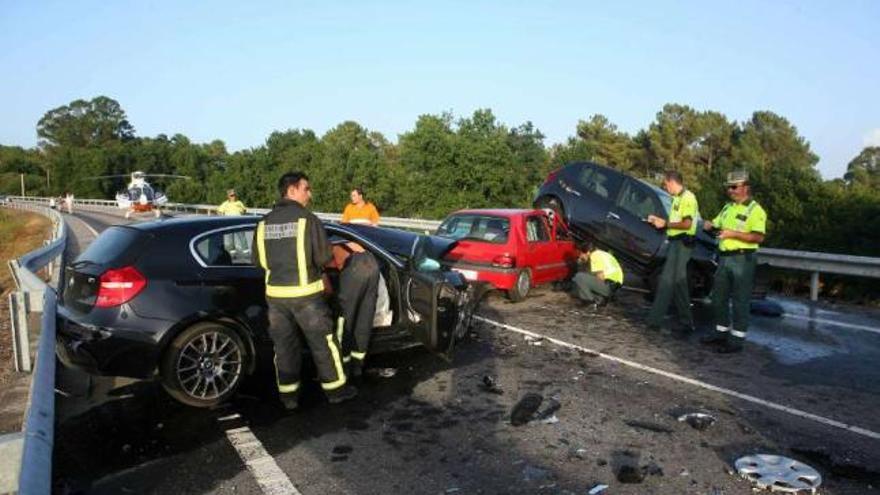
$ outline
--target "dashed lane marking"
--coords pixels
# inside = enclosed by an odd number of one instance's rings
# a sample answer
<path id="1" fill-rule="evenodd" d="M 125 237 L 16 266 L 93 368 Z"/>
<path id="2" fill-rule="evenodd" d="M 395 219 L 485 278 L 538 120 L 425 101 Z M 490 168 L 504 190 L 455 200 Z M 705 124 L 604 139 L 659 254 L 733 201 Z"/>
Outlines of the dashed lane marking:
<path id="1" fill-rule="evenodd" d="M 547 336 L 502 323 L 483 317 L 475 315 L 474 319 L 505 330 L 538 339 L 543 339 L 560 346 L 580 351 L 630 367 L 709 390 L 713 391 L 772 409 L 780 411 L 829 426 L 852 432 L 876 440 L 880 440 L 880 433 L 824 417 L 733 390 L 707 383 L 702 381 L 621 358 Z"/>
<path id="2" fill-rule="evenodd" d="M 301 494 L 271 456 L 267 452 L 260 441 L 256 437 L 248 426 L 233 428 L 225 431 L 227 437 L 255 479 L 264 494 L 269 495 L 301 495 Z M 236 414 L 226 419 L 236 419 L 240 417 Z"/>
<path id="3" fill-rule="evenodd" d="M 823 324 L 859 330 L 867 331 L 873 333 L 880 334 L 880 328 L 875 327 L 844 322 L 840 321 L 816 318 L 795 314 L 785 313 L 782 315 L 786 318 L 809 321 Z"/>

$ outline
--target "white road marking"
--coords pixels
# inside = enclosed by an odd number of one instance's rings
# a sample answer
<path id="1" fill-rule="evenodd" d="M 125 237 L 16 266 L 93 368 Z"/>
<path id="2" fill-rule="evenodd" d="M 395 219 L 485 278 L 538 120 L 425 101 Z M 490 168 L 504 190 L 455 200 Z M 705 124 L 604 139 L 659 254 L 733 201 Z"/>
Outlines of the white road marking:
<path id="1" fill-rule="evenodd" d="M 301 495 L 301 494 L 271 456 L 267 452 L 248 426 L 230 429 L 225 432 L 230 442 L 254 477 L 264 494 L 269 495 Z"/>
<path id="2" fill-rule="evenodd" d="M 97 238 L 100 234 L 84 220 L 81 218 L 74 216 L 72 217 L 75 218 L 80 222 Z"/>
<path id="3" fill-rule="evenodd" d="M 797 314 L 783 313 L 784 318 L 789 318 L 814 322 L 824 324 L 865 331 L 880 334 L 880 328 L 863 325 L 849 323 L 838 321 L 819 318 L 814 318 Z"/>
<path id="4" fill-rule="evenodd" d="M 852 432 L 876 440 L 880 440 L 880 433 L 800 410 L 743 393 L 663 370 L 607 354 L 598 351 L 509 325 L 476 315 L 474 315 L 473 319 L 516 333 L 536 339 L 540 338 L 560 346 L 580 351 L 627 366 L 661 376 L 733 397 L 826 425 Z"/>

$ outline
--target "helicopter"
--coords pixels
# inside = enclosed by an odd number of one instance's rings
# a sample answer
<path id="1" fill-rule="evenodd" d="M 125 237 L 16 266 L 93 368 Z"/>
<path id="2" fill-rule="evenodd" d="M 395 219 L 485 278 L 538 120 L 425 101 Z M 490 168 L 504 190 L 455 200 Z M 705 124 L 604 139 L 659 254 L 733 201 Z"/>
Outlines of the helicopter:
<path id="1" fill-rule="evenodd" d="M 161 206 L 167 203 L 168 199 L 164 192 L 155 189 L 146 181 L 147 177 L 161 178 L 190 179 L 189 176 L 166 174 L 146 174 L 140 170 L 130 173 L 130 181 L 125 189 L 117 193 L 115 199 L 119 208 L 126 210 L 125 218 L 131 218 L 131 214 L 153 212 L 157 219 L 161 216 Z M 91 177 L 93 179 L 105 179 L 129 177 L 128 175 L 108 175 Z"/>

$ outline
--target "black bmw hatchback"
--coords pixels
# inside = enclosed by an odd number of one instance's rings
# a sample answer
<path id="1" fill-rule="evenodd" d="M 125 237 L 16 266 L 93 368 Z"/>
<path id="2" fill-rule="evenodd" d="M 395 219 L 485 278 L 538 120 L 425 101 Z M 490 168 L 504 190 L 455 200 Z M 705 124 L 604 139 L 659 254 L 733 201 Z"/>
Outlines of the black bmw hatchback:
<path id="1" fill-rule="evenodd" d="M 62 304 L 58 310 L 58 353 L 63 363 L 94 374 L 140 378 L 158 377 L 167 391 L 180 402 L 197 407 L 212 407 L 233 395 L 246 375 L 253 373 L 258 362 L 273 359 L 272 344 L 268 337 L 263 272 L 251 263 L 251 244 L 258 217 L 205 217 L 175 219 L 112 227 L 103 232 L 66 270 Z M 374 353 L 420 344 L 437 353 L 448 355 L 468 326 L 475 302 L 472 291 L 460 274 L 442 268 L 436 260 L 455 245 L 455 241 L 383 228 L 329 223 L 325 226 L 332 243 L 356 242 L 375 255 L 381 266 L 384 301 L 378 305 L 386 314 L 377 316 L 370 351 Z"/>

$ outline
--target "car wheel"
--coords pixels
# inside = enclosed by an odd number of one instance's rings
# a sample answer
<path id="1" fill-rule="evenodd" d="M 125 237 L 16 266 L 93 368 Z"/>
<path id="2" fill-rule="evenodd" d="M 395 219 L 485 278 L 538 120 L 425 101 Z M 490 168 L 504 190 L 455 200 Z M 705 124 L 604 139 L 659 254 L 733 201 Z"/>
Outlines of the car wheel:
<path id="1" fill-rule="evenodd" d="M 519 302 L 525 299 L 527 296 L 531 287 L 531 279 L 529 270 L 525 269 L 520 271 L 513 287 L 507 291 L 508 298 L 513 302 Z"/>
<path id="2" fill-rule="evenodd" d="M 162 385 L 172 397 L 187 405 L 206 408 L 215 406 L 223 402 L 235 393 L 243 378 L 246 361 L 249 357 L 245 345 L 235 330 L 225 325 L 212 322 L 203 322 L 186 329 L 171 342 L 162 359 L 161 368 Z"/>

